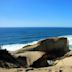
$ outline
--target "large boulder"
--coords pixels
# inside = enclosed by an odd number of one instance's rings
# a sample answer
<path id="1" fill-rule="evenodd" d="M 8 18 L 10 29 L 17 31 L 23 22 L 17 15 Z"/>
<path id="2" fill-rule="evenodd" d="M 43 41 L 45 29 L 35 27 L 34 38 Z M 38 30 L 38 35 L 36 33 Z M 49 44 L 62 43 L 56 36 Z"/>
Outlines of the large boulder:
<path id="1" fill-rule="evenodd" d="M 62 56 L 69 51 L 68 43 L 67 38 L 62 37 L 60 38 L 56 38 L 58 37 L 54 38 L 50 38 L 44 39 L 40 41 L 36 44 L 29 46 L 27 46 L 16 52 L 16 53 L 20 53 L 28 51 L 41 51 L 45 52 L 48 56 L 48 59 L 51 59 Z"/>
<path id="2" fill-rule="evenodd" d="M 47 63 L 51 60 L 55 60 L 58 56 L 59 57 L 63 56 L 69 51 L 67 38 L 62 37 L 60 38 L 56 38 L 58 37 L 54 38 L 49 38 L 41 40 L 37 43 L 33 45 L 29 45 L 25 47 L 24 47 L 21 49 L 17 51 L 16 51 L 15 55 L 17 56 L 19 61 L 22 66 L 27 67 L 31 66 L 34 67 L 40 67 L 49 66 L 49 63 Z"/>
<path id="3" fill-rule="evenodd" d="M 41 45 L 39 46 L 40 48 L 39 47 L 40 51 L 43 51 L 47 53 L 48 55 L 48 59 L 53 59 L 57 57 L 60 57 L 67 53 L 69 51 L 69 47 L 68 43 L 67 38 L 47 38 L 49 39 L 42 40 L 39 42 L 37 42 Z M 33 49 L 36 50 L 38 48 Z"/>

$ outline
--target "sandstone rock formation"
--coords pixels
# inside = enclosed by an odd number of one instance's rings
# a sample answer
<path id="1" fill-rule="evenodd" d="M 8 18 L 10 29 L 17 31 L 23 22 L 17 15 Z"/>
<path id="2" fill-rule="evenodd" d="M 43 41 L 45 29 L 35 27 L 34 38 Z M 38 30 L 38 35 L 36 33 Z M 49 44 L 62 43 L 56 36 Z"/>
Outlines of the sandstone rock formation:
<path id="1" fill-rule="evenodd" d="M 19 60 L 19 56 L 22 59 L 19 61 L 20 62 L 20 64 L 23 64 L 24 67 L 34 66 L 33 67 L 40 67 L 40 66 L 45 66 L 46 65 L 49 66 L 47 65 L 47 59 L 46 59 L 47 57 L 44 56 L 45 54 L 44 52 L 41 52 L 41 51 L 27 51 L 23 53 L 20 53 L 20 54 L 16 54 L 16 57 L 18 57 Z M 24 58 L 25 57 L 25 58 Z M 26 59 L 25 59 L 26 58 Z"/>
<path id="2" fill-rule="evenodd" d="M 49 63 L 46 61 L 50 60 L 54 60 L 58 57 L 60 57 L 67 53 L 69 50 L 68 45 L 67 38 L 47 38 L 49 39 L 45 39 L 38 42 L 37 44 L 25 46 L 25 47 L 17 51 L 12 55 L 6 50 L 0 50 L 0 67 L 5 67 L 9 68 L 13 67 L 11 68 L 16 67 L 31 67 L 29 66 L 34 67 L 44 67 L 49 66 Z M 71 55 L 69 52 L 67 55 Z"/>
<path id="3" fill-rule="evenodd" d="M 33 45 L 27 46 L 23 48 L 18 51 L 16 51 L 16 56 L 26 57 L 25 61 L 26 60 L 27 60 L 26 64 L 24 63 L 26 66 L 39 67 L 46 66 L 50 65 L 47 63 L 47 60 L 52 60 L 58 58 L 56 57 L 60 57 L 67 53 L 69 51 L 67 38 L 59 38 L 55 37 L 57 38 L 50 38 L 39 41 L 38 43 Z"/>

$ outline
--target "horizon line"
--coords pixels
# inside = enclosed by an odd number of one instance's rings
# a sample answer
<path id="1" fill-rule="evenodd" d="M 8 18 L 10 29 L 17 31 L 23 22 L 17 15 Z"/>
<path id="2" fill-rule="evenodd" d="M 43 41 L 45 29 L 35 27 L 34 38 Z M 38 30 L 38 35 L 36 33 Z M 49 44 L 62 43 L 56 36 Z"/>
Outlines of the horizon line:
<path id="1" fill-rule="evenodd" d="M 60 27 L 62 26 L 58 27 L 60 26 L 56 27 L 58 26 L 54 27 L 56 26 L 52 27 L 43 27 L 37 26 L 39 27 L 35 26 L 37 27 L 33 26 L 35 27 L 0 27 L 1 28 L 72 28 L 72 27 Z"/>

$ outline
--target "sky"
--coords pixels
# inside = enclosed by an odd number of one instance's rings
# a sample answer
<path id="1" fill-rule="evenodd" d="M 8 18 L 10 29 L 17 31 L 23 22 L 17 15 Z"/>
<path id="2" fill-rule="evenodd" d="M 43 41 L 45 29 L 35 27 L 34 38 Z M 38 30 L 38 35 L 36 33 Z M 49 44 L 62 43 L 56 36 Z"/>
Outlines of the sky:
<path id="1" fill-rule="evenodd" d="M 72 0 L 0 0 L 0 27 L 72 27 Z"/>

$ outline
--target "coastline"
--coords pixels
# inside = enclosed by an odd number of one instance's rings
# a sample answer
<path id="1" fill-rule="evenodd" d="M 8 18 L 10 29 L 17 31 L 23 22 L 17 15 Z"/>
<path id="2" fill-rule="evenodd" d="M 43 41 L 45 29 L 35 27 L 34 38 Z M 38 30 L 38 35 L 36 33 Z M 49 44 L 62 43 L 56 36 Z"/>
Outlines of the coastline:
<path id="1" fill-rule="evenodd" d="M 6 66 L 3 65 L 4 62 L 3 63 L 1 59 L 0 62 L 4 67 L 0 67 L 0 72 L 7 72 L 5 71 L 10 72 L 62 72 L 60 71 L 67 72 L 71 72 L 72 70 L 72 51 L 68 49 L 68 45 L 67 42 L 68 44 L 67 40 L 68 42 L 67 38 L 61 37 L 62 38 L 57 37 L 53 37 L 53 38 L 44 39 L 37 41 L 39 42 L 29 43 L 32 45 L 25 46 L 18 50 L 14 51 L 11 53 L 10 51 L 4 50 L 0 50 L 1 51 L 0 58 L 1 56 L 3 60 L 3 57 L 4 59 L 5 60 L 4 56 L 5 58 L 6 57 L 10 60 L 5 63 L 9 66 L 8 67 L 7 69 Z M 29 63 L 26 63 L 26 58 L 28 58 L 27 61 Z M 12 61 L 10 62 L 14 64 L 12 66 L 9 61 Z M 48 54 L 46 53 L 50 53 L 49 52 L 52 52 L 50 54 Z M 58 50 L 58 52 L 56 51 L 54 51 L 54 50 Z M 56 57 L 55 55 L 56 52 L 57 52 Z M 55 54 L 51 54 L 52 53 L 54 53 Z M 46 46 L 47 45 L 49 46 Z M 43 48 L 44 47 L 46 48 Z M 53 51 L 52 50 L 53 48 Z M 50 60 L 51 59 L 53 60 Z M 30 67 L 31 66 L 33 67 Z"/>
<path id="2" fill-rule="evenodd" d="M 34 41 L 30 42 L 23 44 L 25 43 L 20 44 L 22 43 L 18 44 L 20 43 L 15 44 L 11 44 L 1 45 L 2 50 L 3 49 L 7 49 L 9 51 L 15 51 L 21 49 L 21 48 L 26 46 L 35 44 L 40 41 L 44 39 L 47 39 L 45 38 L 41 39 Z M 58 38 L 61 37 L 66 37 L 69 43 L 69 49 L 72 50 L 72 35 L 65 35 L 63 36 L 58 36 Z M 50 38 L 49 36 L 48 38 Z"/>

